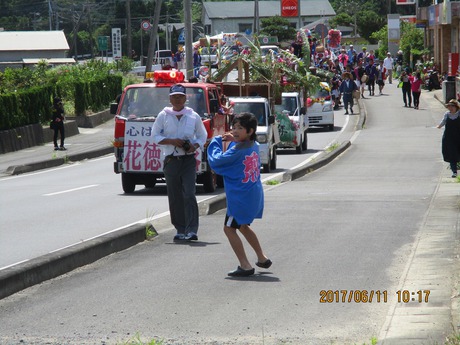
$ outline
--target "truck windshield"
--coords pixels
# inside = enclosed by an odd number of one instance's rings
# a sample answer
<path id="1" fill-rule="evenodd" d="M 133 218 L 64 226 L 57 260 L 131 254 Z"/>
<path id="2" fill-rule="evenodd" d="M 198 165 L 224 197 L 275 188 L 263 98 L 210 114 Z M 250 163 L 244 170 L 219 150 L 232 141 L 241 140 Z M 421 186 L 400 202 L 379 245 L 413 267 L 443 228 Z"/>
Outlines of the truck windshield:
<path id="1" fill-rule="evenodd" d="M 155 117 L 162 111 L 164 107 L 171 106 L 169 99 L 169 87 L 141 87 L 137 88 L 132 88 L 127 91 L 124 97 L 120 115 L 126 117 L 130 115 L 134 115 L 138 118 L 151 117 Z M 187 100 L 185 106 L 190 107 L 202 117 L 204 117 L 206 112 L 206 101 L 201 88 L 186 88 Z"/>
<path id="2" fill-rule="evenodd" d="M 265 103 L 242 103 L 236 102 L 234 105 L 234 114 L 238 114 L 244 112 L 249 112 L 253 114 L 254 114 L 258 121 L 258 125 L 263 126 L 267 126 L 266 121 Z"/>
<path id="3" fill-rule="evenodd" d="M 278 112 L 288 111 L 289 112 L 289 116 L 297 115 L 297 113 L 295 113 L 297 109 L 297 104 L 296 99 L 295 97 L 283 96 L 282 99 L 282 104 L 280 105 L 275 105 L 275 110 Z"/>

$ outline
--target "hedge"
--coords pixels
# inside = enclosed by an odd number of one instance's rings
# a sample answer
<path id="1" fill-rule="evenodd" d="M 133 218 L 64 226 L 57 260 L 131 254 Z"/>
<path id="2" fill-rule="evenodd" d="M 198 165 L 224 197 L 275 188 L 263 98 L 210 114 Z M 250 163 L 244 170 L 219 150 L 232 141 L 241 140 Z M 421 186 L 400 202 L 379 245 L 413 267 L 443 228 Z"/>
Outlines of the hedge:
<path id="1" fill-rule="evenodd" d="M 31 124 L 41 123 L 43 124 L 47 122 L 51 119 L 51 114 L 52 100 L 55 95 L 62 95 L 62 90 L 56 85 L 47 85 L 45 86 L 35 87 L 24 89 L 14 93 L 0 94 L 0 130 L 6 130 Z M 107 108 L 110 104 L 122 90 L 122 76 L 116 75 L 108 75 L 102 78 L 90 81 L 77 81 L 73 83 L 73 87 L 74 92 L 66 93 L 74 96 L 75 108 L 75 115 L 85 115 L 90 111 L 96 112 Z"/>

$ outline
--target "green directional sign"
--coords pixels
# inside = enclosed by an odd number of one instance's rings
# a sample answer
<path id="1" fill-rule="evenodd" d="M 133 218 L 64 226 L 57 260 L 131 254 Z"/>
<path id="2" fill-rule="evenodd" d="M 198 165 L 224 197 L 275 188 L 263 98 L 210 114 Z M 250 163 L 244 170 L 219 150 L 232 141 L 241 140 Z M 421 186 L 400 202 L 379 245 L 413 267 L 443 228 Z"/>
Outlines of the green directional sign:
<path id="1" fill-rule="evenodd" d="M 262 36 L 258 38 L 260 39 L 259 40 L 260 44 L 265 45 L 273 44 L 277 44 L 278 42 L 278 37 L 276 36 Z"/>
<path id="2" fill-rule="evenodd" d="M 108 42 L 109 36 L 98 36 L 98 50 L 101 51 L 107 51 L 108 49 Z"/>

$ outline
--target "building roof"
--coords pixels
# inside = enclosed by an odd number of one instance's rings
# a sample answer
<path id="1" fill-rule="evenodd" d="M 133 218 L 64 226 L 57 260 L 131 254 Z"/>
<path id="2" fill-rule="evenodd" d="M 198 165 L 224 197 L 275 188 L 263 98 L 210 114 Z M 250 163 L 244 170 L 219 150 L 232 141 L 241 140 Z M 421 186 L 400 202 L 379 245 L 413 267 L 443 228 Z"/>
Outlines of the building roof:
<path id="1" fill-rule="evenodd" d="M 0 31 L 0 51 L 24 51 L 69 50 L 69 46 L 63 31 Z"/>
<path id="2" fill-rule="evenodd" d="M 206 2 L 204 0 L 203 5 L 207 14 L 210 19 L 250 18 L 254 18 L 254 1 L 240 1 Z M 336 14 L 328 0 L 301 0 L 301 15 L 310 17 L 319 16 L 335 16 Z M 258 1 L 259 7 L 259 17 L 269 17 L 281 14 L 281 1 L 262 1 Z"/>
<path id="3" fill-rule="evenodd" d="M 25 64 L 37 64 L 41 61 L 45 61 L 49 64 L 72 64 L 76 63 L 75 59 L 73 58 L 46 58 L 42 59 L 38 58 L 25 58 L 21 61 Z"/>

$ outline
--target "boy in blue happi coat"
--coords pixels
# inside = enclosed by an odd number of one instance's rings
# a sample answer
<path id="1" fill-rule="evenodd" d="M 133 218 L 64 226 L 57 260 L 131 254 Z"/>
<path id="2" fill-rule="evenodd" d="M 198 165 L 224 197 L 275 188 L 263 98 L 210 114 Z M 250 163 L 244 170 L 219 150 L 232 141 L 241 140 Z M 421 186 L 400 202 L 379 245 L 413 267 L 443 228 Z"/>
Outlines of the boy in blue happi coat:
<path id="1" fill-rule="evenodd" d="M 223 176 L 227 201 L 227 213 L 224 225 L 224 231 L 240 263 L 237 269 L 228 273 L 229 276 L 235 276 L 239 277 L 252 275 L 255 271 L 248 260 L 241 240 L 238 234 L 237 229 L 242 233 L 257 255 L 258 260 L 256 266 L 268 269 L 272 263 L 263 252 L 255 232 L 249 226 L 255 218 L 261 218 L 263 213 L 264 201 L 263 187 L 260 178 L 260 167 L 259 144 L 255 142 L 257 125 L 257 120 L 252 113 L 242 113 L 235 116 L 232 122 L 232 132 L 214 138 L 208 146 L 208 160 L 211 167 L 216 173 Z M 223 141 L 230 141 L 228 148 L 224 153 L 223 146 Z"/>

